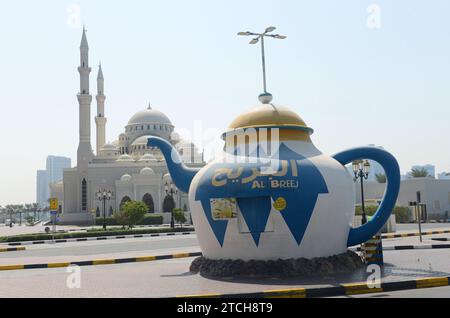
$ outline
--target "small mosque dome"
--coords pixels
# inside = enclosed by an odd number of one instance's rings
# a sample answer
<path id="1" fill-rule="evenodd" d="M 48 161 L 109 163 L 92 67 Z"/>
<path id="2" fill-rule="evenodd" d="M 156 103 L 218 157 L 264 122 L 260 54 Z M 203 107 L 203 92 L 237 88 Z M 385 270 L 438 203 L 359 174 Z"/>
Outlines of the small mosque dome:
<path id="1" fill-rule="evenodd" d="M 157 161 L 157 160 L 154 155 L 150 154 L 151 153 L 147 153 L 143 155 L 139 161 L 142 162 L 153 161 Z"/>
<path id="2" fill-rule="evenodd" d="M 131 181 L 132 177 L 128 174 L 124 174 L 121 178 L 120 180 L 124 182 L 128 182 Z"/>
<path id="3" fill-rule="evenodd" d="M 142 175 L 151 175 L 155 174 L 153 169 L 149 167 L 146 167 L 144 168 L 140 171 L 141 176 Z"/>
<path id="4" fill-rule="evenodd" d="M 176 132 L 172 132 L 170 137 L 172 141 L 173 140 L 175 142 L 179 142 L 181 139 L 180 135 L 178 135 L 180 134 Z"/>
<path id="5" fill-rule="evenodd" d="M 103 151 L 114 151 L 118 148 L 116 146 L 110 143 L 108 145 L 108 143 L 104 145 L 103 145 L 100 150 Z"/>
<path id="6" fill-rule="evenodd" d="M 131 156 L 127 155 L 128 154 L 124 154 L 120 156 L 117 160 L 117 161 L 122 162 L 132 162 L 134 161 Z"/>

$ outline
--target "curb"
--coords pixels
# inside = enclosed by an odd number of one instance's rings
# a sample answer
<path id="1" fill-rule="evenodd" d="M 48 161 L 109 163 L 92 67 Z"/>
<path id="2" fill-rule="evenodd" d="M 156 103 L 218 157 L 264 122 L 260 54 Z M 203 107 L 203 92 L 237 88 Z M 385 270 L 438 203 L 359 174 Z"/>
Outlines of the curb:
<path id="1" fill-rule="evenodd" d="M 383 234 L 382 237 L 384 239 L 399 238 L 410 237 L 419 236 L 420 234 L 416 232 L 409 232 L 411 233 L 393 234 Z M 421 234 L 423 235 L 427 235 L 444 234 L 450 233 L 450 230 L 438 230 L 436 231 L 432 231 L 422 232 Z"/>
<path id="2" fill-rule="evenodd" d="M 431 238 L 431 240 L 438 241 L 450 241 L 450 238 Z"/>
<path id="3" fill-rule="evenodd" d="M 0 265 L 0 271 L 14 270 L 35 269 L 57 268 L 73 266 L 73 265 L 82 266 L 108 265 L 113 264 L 133 263 L 138 262 L 146 262 L 162 260 L 185 258 L 201 256 L 203 254 L 200 252 L 192 252 L 190 253 L 181 253 L 162 255 L 150 256 L 146 256 L 130 258 L 108 259 L 104 259 L 85 261 L 63 262 L 50 263 L 36 264 L 14 265 Z"/>
<path id="4" fill-rule="evenodd" d="M 35 245 L 41 244 L 56 243 L 78 242 L 82 242 L 100 240 L 122 239 L 133 238 L 155 237 L 164 236 L 171 236 L 184 235 L 195 234 L 195 230 L 190 232 L 175 232 L 163 233 L 141 234 L 134 234 L 119 236 L 107 236 L 91 237 L 79 238 L 63 239 L 49 240 L 31 241 L 13 242 L 5 243 L 6 245 L 11 246 Z"/>
<path id="5" fill-rule="evenodd" d="M 18 251 L 22 251 L 26 249 L 25 247 L 18 247 L 14 248 L 0 248 L 0 252 L 7 252 Z"/>
<path id="6" fill-rule="evenodd" d="M 389 246 L 383 246 L 382 250 L 385 251 L 401 250 L 405 250 L 422 249 L 420 250 L 427 249 L 445 249 L 450 248 L 450 244 L 427 244 L 423 245 L 409 245 Z M 349 250 L 356 252 L 356 251 L 360 252 L 363 249 L 360 247 L 356 248 L 349 248 Z M 375 247 L 366 246 L 365 250 L 375 250 Z"/>
<path id="7" fill-rule="evenodd" d="M 405 290 L 416 289 L 431 288 L 436 287 L 449 286 L 450 282 L 449 283 L 450 276 L 446 277 L 439 277 L 423 278 L 412 280 L 381 283 L 380 288 L 371 288 L 364 282 L 341 284 L 335 287 L 309 288 L 299 288 L 276 290 L 270 290 L 252 293 L 228 294 L 213 294 L 193 295 L 177 296 L 177 298 L 309 298 L 328 297 L 345 296 L 367 294 Z"/>

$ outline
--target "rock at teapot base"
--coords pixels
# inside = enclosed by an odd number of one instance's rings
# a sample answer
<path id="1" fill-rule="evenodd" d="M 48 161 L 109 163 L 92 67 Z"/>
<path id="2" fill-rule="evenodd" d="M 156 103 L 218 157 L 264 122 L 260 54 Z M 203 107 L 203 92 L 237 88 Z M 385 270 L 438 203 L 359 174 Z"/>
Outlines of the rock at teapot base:
<path id="1" fill-rule="evenodd" d="M 258 260 L 242 261 L 244 260 L 211 260 L 204 257 L 197 257 L 191 264 L 190 271 L 194 273 L 200 273 L 201 275 L 213 277 L 234 277 L 238 276 L 245 277 L 298 277 L 331 274 L 335 274 L 352 273 L 363 268 L 365 263 L 361 257 L 356 253 L 348 250 L 346 253 L 333 256 L 308 259 L 304 258 L 281 260 L 270 260 L 266 261 Z"/>

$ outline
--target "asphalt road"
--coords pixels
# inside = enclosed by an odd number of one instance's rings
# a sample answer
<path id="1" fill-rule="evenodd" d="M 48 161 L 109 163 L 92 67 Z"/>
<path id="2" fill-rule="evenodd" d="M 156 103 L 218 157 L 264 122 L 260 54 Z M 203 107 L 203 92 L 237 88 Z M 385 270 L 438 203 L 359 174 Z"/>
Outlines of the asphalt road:
<path id="1" fill-rule="evenodd" d="M 0 286 L 8 286 L 0 289 L 0 297 L 170 297 L 182 295 L 219 293 L 254 292 L 265 290 L 282 289 L 300 287 L 319 287 L 332 286 L 339 283 L 365 280 L 367 273 L 357 273 L 350 276 L 310 278 L 306 279 L 226 279 L 222 280 L 210 279 L 188 272 L 192 258 L 188 258 L 138 263 L 79 267 L 81 288 L 68 288 L 67 281 L 72 277 L 66 268 L 0 271 Z M 26 251 L 0 253 L 0 264 L 22 264 L 99 259 L 144 256 L 199 250 L 195 234 L 184 236 L 140 238 L 99 241 L 77 242 L 28 246 Z M 388 281 L 407 280 L 423 277 L 450 276 L 450 248 L 440 250 L 421 250 L 387 251 L 384 254 L 386 264 L 383 280 Z M 352 296 L 350 297 L 450 297 L 450 287 L 438 288 Z M 417 237 L 384 240 L 383 245 L 399 245 L 420 244 Z M 424 244 L 433 243 L 432 236 L 426 236 Z M 447 233 L 438 237 L 450 237 Z"/>
<path id="2" fill-rule="evenodd" d="M 67 282 L 73 282 L 73 273 L 64 268 L 8 271 L 0 272 L 0 284 L 8 287 L 0 288 L 0 297 L 135 297 L 170 297 L 197 294 L 226 293 L 240 293 L 300 287 L 322 287 L 335 285 L 339 280 L 332 277 L 322 277 L 318 279 L 303 280 L 299 279 L 229 279 L 219 280 L 206 278 L 188 271 L 193 258 L 186 258 L 151 262 L 79 267 L 80 273 L 79 277 L 80 288 L 70 288 Z M 426 255 L 422 257 L 422 264 L 413 268 L 407 265 L 415 261 L 415 256 L 407 255 L 399 260 L 399 265 L 389 270 L 388 280 L 401 280 L 424 276 L 449 275 L 450 271 L 444 272 L 440 269 L 446 265 L 442 264 L 435 269 L 427 269 L 428 262 L 432 262 L 439 258 L 450 257 L 450 252 L 445 255 Z M 450 288 L 433 288 L 427 289 L 375 294 L 352 296 L 350 297 L 450 297 Z M 397 261 L 399 252 L 393 252 L 385 257 L 391 264 Z"/>
<path id="3" fill-rule="evenodd" d="M 184 235 L 161 237 L 131 238 L 127 239 L 115 239 L 100 241 L 75 242 L 33 245 L 26 246 L 26 251 L 0 253 L 0 265 L 17 264 L 48 263 L 53 262 L 85 260 L 108 258 L 121 258 L 141 256 L 157 255 L 183 251 L 200 251 L 195 233 L 192 235 Z"/>

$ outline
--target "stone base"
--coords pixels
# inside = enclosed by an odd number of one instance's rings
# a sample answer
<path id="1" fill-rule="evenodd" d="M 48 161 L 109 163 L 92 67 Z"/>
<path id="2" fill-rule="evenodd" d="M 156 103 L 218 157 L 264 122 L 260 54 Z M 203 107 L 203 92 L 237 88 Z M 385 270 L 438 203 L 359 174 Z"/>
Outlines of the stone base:
<path id="1" fill-rule="evenodd" d="M 261 261 L 259 260 L 244 261 L 240 260 L 210 260 L 203 257 L 196 258 L 191 264 L 190 271 L 194 273 L 199 273 L 204 276 L 221 277 L 252 276 L 250 277 L 261 276 L 284 277 L 301 277 L 319 275 L 345 273 L 350 273 L 362 268 L 365 264 L 362 258 L 354 252 L 348 251 L 347 253 L 334 256 L 309 259 L 302 258 L 298 259 L 278 260 Z"/>
<path id="2" fill-rule="evenodd" d="M 94 225 L 94 215 L 91 213 L 83 212 L 85 213 L 62 213 L 59 218 L 58 224 L 61 225 L 70 225 L 85 226 Z"/>

